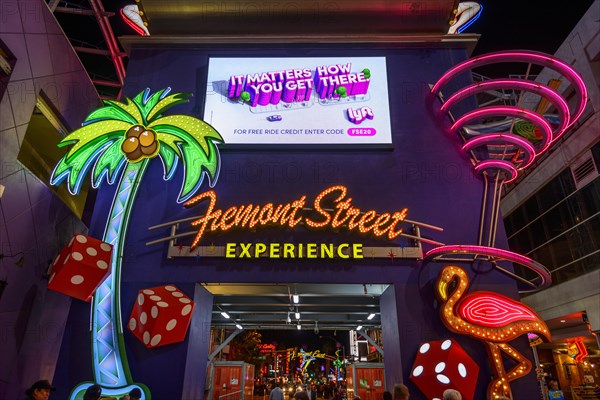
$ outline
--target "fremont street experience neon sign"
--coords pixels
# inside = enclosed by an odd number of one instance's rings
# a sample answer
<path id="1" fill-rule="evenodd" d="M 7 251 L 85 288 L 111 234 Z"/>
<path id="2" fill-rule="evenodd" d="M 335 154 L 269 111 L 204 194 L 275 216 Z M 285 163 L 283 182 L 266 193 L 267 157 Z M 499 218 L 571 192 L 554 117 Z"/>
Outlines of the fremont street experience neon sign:
<path id="1" fill-rule="evenodd" d="M 403 229 L 398 227 L 406 218 L 408 209 L 380 214 L 373 210 L 363 212 L 360 208 L 353 206 L 351 197 L 347 197 L 347 190 L 345 186 L 338 185 L 326 189 L 316 196 L 313 203 L 314 212 L 319 215 L 312 217 L 303 214 L 307 201 L 307 196 L 303 195 L 299 198 L 284 204 L 267 203 L 262 205 L 256 205 L 250 204 L 230 207 L 224 211 L 216 208 L 217 202 L 217 194 L 211 190 L 194 197 L 184 204 L 188 208 L 199 204 L 208 200 L 208 207 L 206 213 L 190 224 L 198 228 L 196 236 L 191 246 L 193 250 L 201 241 L 207 232 L 225 232 L 233 228 L 250 230 L 258 226 L 294 227 L 302 223 L 311 228 L 318 229 L 344 229 L 351 232 L 356 230 L 362 234 L 371 234 L 376 237 L 387 236 L 388 240 L 393 240 L 402 234 Z M 327 208 L 326 203 L 331 204 L 334 208 Z"/>

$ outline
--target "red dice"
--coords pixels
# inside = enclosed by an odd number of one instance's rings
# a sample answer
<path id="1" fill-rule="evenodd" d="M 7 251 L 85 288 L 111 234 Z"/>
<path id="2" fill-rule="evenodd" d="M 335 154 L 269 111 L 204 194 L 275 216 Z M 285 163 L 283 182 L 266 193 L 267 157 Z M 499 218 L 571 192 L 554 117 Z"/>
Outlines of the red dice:
<path id="1" fill-rule="evenodd" d="M 148 348 L 153 348 L 183 341 L 189 326 L 195 305 L 193 301 L 173 285 L 166 285 L 140 290 L 130 316 L 128 326 L 129 330 Z"/>
<path id="2" fill-rule="evenodd" d="M 81 300 L 89 302 L 96 289 L 110 273 L 110 269 L 113 246 L 100 240 L 87 236 L 76 234 L 71 240 L 68 245 L 63 248 L 53 262 L 48 283 L 48 288 Z"/>
<path id="3" fill-rule="evenodd" d="M 443 399 L 443 392 L 448 389 L 454 389 L 460 391 L 464 400 L 473 400 L 479 369 L 476 363 L 454 339 L 447 339 L 421 344 L 411 372 L 410 378 L 428 399 L 439 400 Z"/>

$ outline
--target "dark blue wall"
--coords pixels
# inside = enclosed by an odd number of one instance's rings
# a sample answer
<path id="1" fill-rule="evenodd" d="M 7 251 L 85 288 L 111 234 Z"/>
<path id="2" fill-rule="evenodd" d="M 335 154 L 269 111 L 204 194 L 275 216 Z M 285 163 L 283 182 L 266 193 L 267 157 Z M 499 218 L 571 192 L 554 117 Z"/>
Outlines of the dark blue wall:
<path id="1" fill-rule="evenodd" d="M 427 103 L 428 84 L 436 81 L 447 68 L 466 58 L 466 52 L 461 49 L 398 49 L 351 46 L 345 48 L 293 46 L 284 49 L 263 47 L 213 47 L 193 49 L 134 49 L 130 58 L 125 92 L 130 98 L 148 86 L 154 91 L 169 86 L 175 91 L 192 91 L 204 87 L 203 76 L 209 55 L 248 56 L 387 56 L 393 138 L 393 150 L 379 150 L 351 148 L 342 150 L 304 149 L 273 150 L 269 149 L 223 150 L 220 178 L 215 188 L 220 208 L 236 204 L 286 202 L 305 194 L 311 200 L 325 188 L 335 184 L 346 185 L 356 207 L 384 212 L 409 208 L 409 218 L 443 227 L 445 232 L 423 232 L 446 244 L 476 244 L 483 185 L 481 178 L 474 173 L 467 156 L 462 152 L 460 139 L 444 130 L 448 121 L 441 122 Z M 148 231 L 148 226 L 204 213 L 205 207 L 187 210 L 176 203 L 182 177 L 181 169 L 169 183 L 162 180 L 162 164 L 154 159 L 142 183 L 130 225 L 125 254 L 122 297 L 123 315 L 128 317 L 138 289 L 173 282 L 192 298 L 194 282 L 309 282 L 394 284 L 397 301 L 397 337 L 401 350 L 401 360 L 385 359 L 386 368 L 400 368 L 415 400 L 424 398 L 407 379 L 420 342 L 454 337 L 441 323 L 432 285 L 442 265 L 406 260 L 313 261 L 230 260 L 209 258 L 166 260 L 164 245 L 145 246 L 145 242 L 167 235 L 168 230 Z M 126 331 L 129 362 L 134 379 L 151 387 L 155 399 L 180 399 L 188 342 L 148 350 Z M 384 244 L 380 241 L 343 233 L 307 232 L 301 227 L 293 231 L 276 229 L 206 237 L 205 243 L 221 244 L 226 241 L 355 242 Z M 71 333 L 67 338 L 81 357 L 73 361 L 72 349 L 63 351 L 59 367 L 67 366 L 71 376 L 61 376 L 65 385 L 77 383 L 90 362 L 88 336 Z M 491 290 L 516 298 L 515 282 L 488 269 L 472 277 L 471 290 Z M 484 398 L 490 372 L 484 346 L 480 342 L 459 336 L 455 337 L 481 367 L 476 399 Z M 91 234 L 101 238 L 114 188 L 103 188 L 99 194 Z M 537 394 L 534 375 L 512 384 L 516 398 L 535 398 Z M 178 106 L 172 112 L 200 115 L 203 92 L 197 92 L 192 103 Z M 72 307 L 70 325 L 89 316 L 86 307 Z M 500 224 L 497 247 L 507 248 L 504 228 Z M 530 355 L 526 339 L 516 341 L 523 354 Z M 294 169 L 293 177 L 286 173 Z"/>

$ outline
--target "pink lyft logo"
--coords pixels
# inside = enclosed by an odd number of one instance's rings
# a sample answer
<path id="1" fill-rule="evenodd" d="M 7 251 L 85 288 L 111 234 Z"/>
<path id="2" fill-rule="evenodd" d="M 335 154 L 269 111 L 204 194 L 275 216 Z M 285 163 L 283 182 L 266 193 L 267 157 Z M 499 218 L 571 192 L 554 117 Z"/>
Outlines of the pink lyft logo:
<path id="1" fill-rule="evenodd" d="M 371 120 L 374 118 L 374 114 L 371 109 L 370 107 L 366 107 L 359 108 L 361 109 L 353 110 L 352 108 L 348 108 L 347 111 L 348 117 L 350 121 L 356 124 L 358 124 L 362 123 L 365 118 L 367 118 Z"/>
<path id="2" fill-rule="evenodd" d="M 349 136 L 373 136 L 377 133 L 376 132 L 375 128 L 349 128 L 347 132 Z"/>

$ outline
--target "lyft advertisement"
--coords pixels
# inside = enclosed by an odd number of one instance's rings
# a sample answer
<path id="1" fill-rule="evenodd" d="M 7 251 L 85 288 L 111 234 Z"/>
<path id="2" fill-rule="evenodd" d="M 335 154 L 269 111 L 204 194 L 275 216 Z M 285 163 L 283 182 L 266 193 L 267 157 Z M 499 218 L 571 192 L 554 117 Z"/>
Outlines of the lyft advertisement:
<path id="1" fill-rule="evenodd" d="M 203 119 L 214 127 L 223 137 L 226 144 L 280 144 L 284 145 L 327 144 L 336 145 L 357 144 L 362 145 L 379 144 L 391 144 L 391 132 L 385 57 L 326 57 L 322 58 L 211 58 L 209 63 L 206 99 Z"/>

